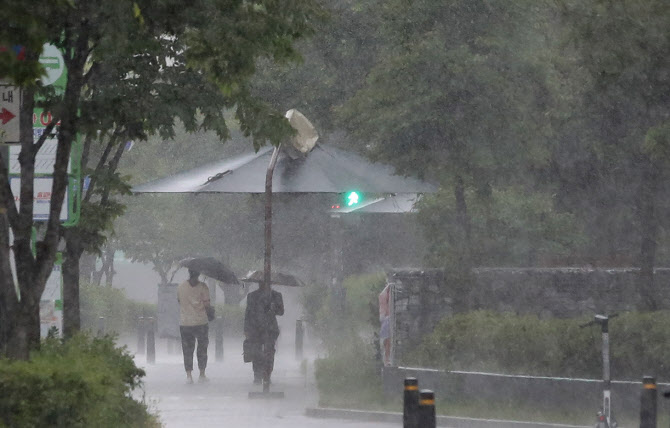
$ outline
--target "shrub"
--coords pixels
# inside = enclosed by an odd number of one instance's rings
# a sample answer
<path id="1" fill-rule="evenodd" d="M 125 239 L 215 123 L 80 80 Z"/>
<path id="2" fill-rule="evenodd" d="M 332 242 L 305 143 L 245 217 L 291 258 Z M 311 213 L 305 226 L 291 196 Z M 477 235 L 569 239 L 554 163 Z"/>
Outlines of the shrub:
<path id="1" fill-rule="evenodd" d="M 329 407 L 344 407 L 359 408 L 382 403 L 385 399 L 381 393 L 381 380 L 377 366 L 377 361 L 374 355 L 373 347 L 359 338 L 355 338 L 348 345 L 336 352 L 332 352 L 325 358 L 315 360 L 315 376 L 320 399 L 319 405 Z"/>
<path id="2" fill-rule="evenodd" d="M 332 296 L 329 289 L 320 285 L 309 285 L 304 291 L 302 297 L 302 304 L 304 312 L 304 319 L 310 326 L 315 335 L 327 346 L 328 350 L 337 350 L 351 342 L 354 337 L 362 337 L 369 341 L 373 333 L 379 329 L 378 310 L 378 294 L 382 291 L 385 281 L 385 275 L 381 273 L 350 276 L 343 281 L 343 287 L 346 292 L 346 300 L 347 314 L 337 314 Z"/>
<path id="3" fill-rule="evenodd" d="M 342 284 L 346 291 L 347 314 L 337 314 L 333 308 L 332 297 L 324 287 L 310 286 L 305 292 L 303 298 L 306 319 L 326 346 L 327 357 L 315 361 L 315 371 L 316 381 L 322 406 L 351 407 L 379 406 L 385 401 L 381 391 L 381 380 L 379 374 L 380 361 L 377 355 L 378 345 L 372 333 L 379 329 L 378 312 L 378 295 L 383 288 L 386 277 L 382 274 L 371 274 L 348 277 Z"/>
<path id="4" fill-rule="evenodd" d="M 514 374 L 599 378 L 602 372 L 600 327 L 579 328 L 580 324 L 587 322 L 587 318 L 541 320 L 532 315 L 521 316 L 483 311 L 475 311 L 443 319 L 429 335 L 425 337 L 409 362 L 429 367 L 439 367 L 452 370 L 490 371 Z M 650 313 L 626 313 L 610 321 L 610 341 L 612 378 L 638 380 L 645 374 L 652 374 L 670 380 L 670 367 L 667 363 L 670 356 L 670 311 L 661 311 Z"/>
<path id="5" fill-rule="evenodd" d="M 41 426 L 94 427 L 160 427 L 156 417 L 148 412 L 146 404 L 132 399 L 131 392 L 139 386 L 144 372 L 135 366 L 132 358 L 124 348 L 116 348 L 112 338 L 93 339 L 81 334 L 64 343 L 52 337 L 44 341 L 40 351 L 32 354 L 30 361 L 20 361 L 0 360 L 0 426 L 6 427 Z"/>
<path id="6" fill-rule="evenodd" d="M 100 316 L 105 317 L 105 330 L 109 332 L 121 333 L 135 330 L 137 321 L 140 316 L 156 316 L 156 305 L 152 304 L 137 302 L 127 298 L 122 290 L 109 287 L 97 286 L 83 283 L 80 287 L 80 291 L 81 309 L 80 307 L 82 329 L 87 329 L 93 331 L 97 330 L 97 323 Z"/>
<path id="7" fill-rule="evenodd" d="M 374 273 L 348 277 L 343 282 L 343 287 L 346 292 L 346 297 L 348 317 L 353 320 L 358 328 L 365 331 L 378 330 L 380 325 L 379 320 L 378 297 L 379 293 L 383 290 L 386 282 L 386 275 L 383 273 Z"/>

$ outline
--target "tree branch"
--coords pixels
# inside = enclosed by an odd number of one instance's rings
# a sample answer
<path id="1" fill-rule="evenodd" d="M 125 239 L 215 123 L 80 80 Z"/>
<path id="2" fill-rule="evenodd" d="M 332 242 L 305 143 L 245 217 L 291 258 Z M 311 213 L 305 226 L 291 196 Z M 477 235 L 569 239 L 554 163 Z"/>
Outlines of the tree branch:
<path id="1" fill-rule="evenodd" d="M 57 116 L 53 116 L 51 122 L 47 125 L 39 139 L 33 144 L 32 151 L 32 156 L 34 157 L 42 147 L 45 142 L 47 138 L 51 133 L 56 124 L 61 119 Z"/>
<path id="2" fill-rule="evenodd" d="M 110 153 L 120 134 L 120 130 L 117 129 L 110 137 L 106 146 L 97 164 L 95 169 L 92 174 L 88 189 L 84 197 L 84 202 L 88 202 L 92 196 L 94 188 L 97 182 L 97 177 L 100 173 L 105 164 Z"/>
<path id="3" fill-rule="evenodd" d="M 118 167 L 120 160 L 125 148 L 125 142 L 121 141 L 121 144 L 118 145 L 117 150 L 114 156 L 108 165 L 108 169 L 110 173 L 115 172 Z M 110 189 L 108 185 L 104 190 L 101 200 L 101 205 L 106 205 L 108 201 L 109 197 Z"/>

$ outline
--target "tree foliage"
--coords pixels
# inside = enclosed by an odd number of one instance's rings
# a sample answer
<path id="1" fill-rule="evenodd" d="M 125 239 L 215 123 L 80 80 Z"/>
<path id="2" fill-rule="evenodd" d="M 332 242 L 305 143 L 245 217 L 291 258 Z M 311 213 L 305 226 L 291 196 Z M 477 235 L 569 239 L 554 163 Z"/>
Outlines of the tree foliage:
<path id="1" fill-rule="evenodd" d="M 99 202 L 106 219 L 91 219 L 83 224 L 85 230 L 69 231 L 66 259 L 71 261 L 64 271 L 76 279 L 78 260 L 83 249 L 82 236 L 100 237 L 98 227 L 107 226 L 120 209 L 109 200 L 111 191 L 124 191 L 115 171 L 127 140 L 144 140 L 153 133 L 172 137 L 175 117 L 181 119 L 187 129 L 213 129 L 224 139 L 228 132 L 223 116 L 224 107 L 233 108 L 245 134 L 253 137 L 256 148 L 267 141 L 275 144 L 291 131 L 283 116 L 249 94 L 246 82 L 255 70 L 254 64 L 258 57 L 269 57 L 277 61 L 290 61 L 298 57 L 291 43 L 310 32 L 312 18 L 319 14 L 312 0 L 301 0 L 287 4 L 269 0 L 252 3 L 200 1 L 187 4 L 173 1 L 69 2 L 55 0 L 28 7 L 16 1 L 3 6 L 1 19 L 13 25 L 0 29 L 0 44 L 5 47 L 23 46 L 26 55 L 19 59 L 6 49 L 1 54 L 0 73 L 25 89 L 22 110 L 22 181 L 20 209 L 16 210 L 5 170 L 1 170 L 0 195 L 14 234 L 14 251 L 21 297 L 15 294 L 9 267 L 6 225 L 4 229 L 2 263 L 2 346 L 9 339 L 16 340 L 16 356 L 27 358 L 29 347 L 38 345 L 39 331 L 38 302 L 54 260 L 60 232 L 58 216 L 67 180 L 66 169 L 73 141 L 78 133 L 85 137 L 84 157 L 87 161 L 94 141 L 102 142 L 101 154 L 91 175 L 92 184 L 99 181 L 112 186 L 102 187 L 97 202 L 95 185 L 85 197 L 85 203 Z M 38 91 L 42 96 L 40 106 L 51 111 L 58 125 L 58 147 L 51 203 L 52 211 L 43 240 L 38 244 L 37 258 L 31 254 L 29 245 L 32 222 L 32 192 L 35 154 L 45 137 L 35 142 L 28 118 L 33 109 L 33 96 Z M 51 43 L 62 51 L 68 71 L 66 88 L 61 92 L 41 88 L 37 80 L 44 68 L 37 60 L 44 43 Z M 75 303 L 71 314 L 77 318 L 78 309 L 76 283 L 64 299 Z M 17 311 L 25 316 L 6 324 Z M 95 208 L 89 204 L 87 213 L 95 215 Z M 65 330 L 77 329 L 76 321 Z"/>

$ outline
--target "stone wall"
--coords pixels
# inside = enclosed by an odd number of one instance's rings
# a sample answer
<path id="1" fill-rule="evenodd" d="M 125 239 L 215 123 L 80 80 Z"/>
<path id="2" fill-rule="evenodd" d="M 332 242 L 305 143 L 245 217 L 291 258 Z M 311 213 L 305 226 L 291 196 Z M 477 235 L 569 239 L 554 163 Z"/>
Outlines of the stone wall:
<path id="1" fill-rule="evenodd" d="M 634 269 L 541 268 L 478 268 L 473 271 L 475 286 L 459 299 L 453 285 L 447 283 L 444 271 L 437 269 L 421 270 L 413 269 L 395 270 L 388 273 L 388 281 L 394 285 L 394 317 L 392 322 L 394 329 L 394 362 L 402 362 L 402 356 L 418 342 L 424 334 L 431 332 L 439 320 L 456 312 L 481 309 L 522 314 L 535 314 L 542 318 L 556 317 L 561 318 L 634 310 L 640 307 L 641 299 L 635 285 L 638 270 Z M 654 276 L 659 290 L 658 300 L 663 308 L 670 308 L 670 268 L 657 268 Z"/>

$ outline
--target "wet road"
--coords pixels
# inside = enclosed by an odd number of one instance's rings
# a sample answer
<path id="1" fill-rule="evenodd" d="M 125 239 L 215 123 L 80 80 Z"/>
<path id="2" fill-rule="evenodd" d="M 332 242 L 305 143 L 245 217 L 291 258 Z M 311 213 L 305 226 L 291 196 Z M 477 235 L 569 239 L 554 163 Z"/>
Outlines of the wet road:
<path id="1" fill-rule="evenodd" d="M 276 362 L 272 390 L 285 392 L 285 399 L 248 399 L 248 391 L 260 391 L 260 386 L 252 385 L 251 364 L 243 364 L 241 356 L 241 343 L 227 346 L 224 363 L 216 363 L 210 348 L 210 361 L 207 371 L 210 381 L 203 384 L 186 384 L 181 355 L 157 354 L 156 364 L 148 365 L 144 356 L 136 356 L 137 365 L 146 369 L 145 387 L 146 399 L 152 409 L 158 413 L 165 428 L 208 427 L 301 428 L 330 428 L 341 427 L 388 428 L 397 426 L 392 424 L 345 421 L 310 418 L 304 415 L 305 407 L 314 407 L 318 402 L 318 395 L 311 376 L 303 374 L 297 361 L 290 355 L 283 355 L 280 348 Z"/>

